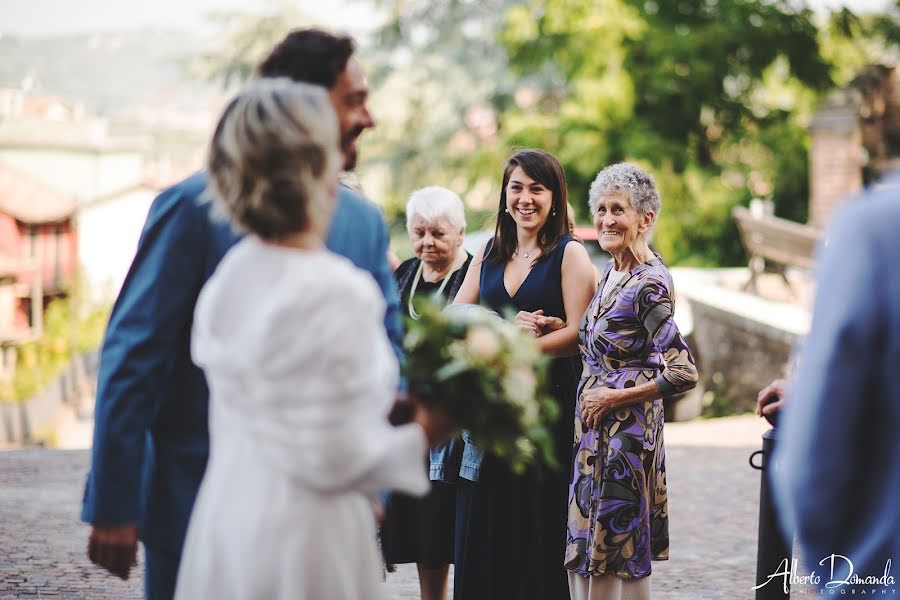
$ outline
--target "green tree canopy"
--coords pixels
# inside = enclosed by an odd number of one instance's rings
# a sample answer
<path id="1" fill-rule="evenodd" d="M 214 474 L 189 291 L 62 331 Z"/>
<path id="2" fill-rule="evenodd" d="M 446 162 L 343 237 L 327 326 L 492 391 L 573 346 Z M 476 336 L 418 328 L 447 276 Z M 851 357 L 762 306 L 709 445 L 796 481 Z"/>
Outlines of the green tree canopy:
<path id="1" fill-rule="evenodd" d="M 587 218 L 586 198 L 589 183 L 599 168 L 617 160 L 633 160 L 654 173 L 665 202 L 654 242 L 670 263 L 737 265 L 745 260 L 730 214 L 732 206 L 760 197 L 774 200 L 778 214 L 802 222 L 806 217 L 808 197 L 806 124 L 822 94 L 835 85 L 845 85 L 866 63 L 897 61 L 898 14 L 858 16 L 847 8 L 822 18 L 791 0 L 375 0 L 388 17 L 359 55 L 371 74 L 374 111 L 380 125 L 366 137 L 361 169 L 365 185 L 398 216 L 409 192 L 425 184 L 445 185 L 464 195 L 471 207 L 492 212 L 503 160 L 515 146 L 538 146 L 558 155 L 567 172 L 571 199 L 582 221 Z M 262 51 L 291 27 L 304 24 L 301 16 L 281 14 L 249 19 L 234 15 L 222 18 L 224 55 L 214 54 L 201 61 L 206 73 L 227 82 L 247 76 Z"/>

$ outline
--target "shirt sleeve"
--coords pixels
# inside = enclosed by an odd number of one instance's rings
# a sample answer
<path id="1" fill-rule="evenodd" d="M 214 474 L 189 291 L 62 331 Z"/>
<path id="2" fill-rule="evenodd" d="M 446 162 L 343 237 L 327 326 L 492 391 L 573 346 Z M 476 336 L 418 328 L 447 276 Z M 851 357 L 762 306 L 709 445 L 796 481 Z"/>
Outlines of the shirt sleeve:
<path id="1" fill-rule="evenodd" d="M 657 276 L 651 275 L 646 278 L 640 286 L 635 300 L 637 317 L 651 337 L 656 348 L 662 353 L 665 367 L 655 381 L 665 398 L 695 388 L 698 380 L 698 373 L 691 353 L 674 320 L 674 306 L 670 283 Z"/>
<path id="2" fill-rule="evenodd" d="M 386 305 L 384 320 L 384 326 L 394 352 L 399 362 L 403 362 L 404 358 L 403 345 L 403 329 L 400 308 L 400 301 L 396 282 L 387 259 L 387 255 L 389 247 L 389 237 L 386 225 L 382 216 L 379 211 L 377 254 L 378 259 L 372 273 L 384 297 Z"/>
<path id="3" fill-rule="evenodd" d="M 139 522 L 141 511 L 140 493 L 146 435 L 162 401 L 159 383 L 170 377 L 179 347 L 187 348 L 194 305 L 203 283 L 203 261 L 209 233 L 207 208 L 200 206 L 195 196 L 176 186 L 160 195 L 153 203 L 139 241 L 137 252 L 113 309 L 102 346 L 98 378 L 91 469 L 87 480 L 82 516 L 85 522 L 111 524 Z"/>
<path id="4" fill-rule="evenodd" d="M 884 352 L 884 329 L 889 320 L 885 302 L 896 302 L 884 287 L 884 273 L 879 271 L 879 258 L 889 255 L 877 250 L 874 242 L 885 216 L 856 209 L 849 219 L 839 213 L 825 249 L 820 255 L 812 323 L 789 384 L 789 391 L 779 423 L 774 468 L 771 473 L 779 513 L 788 531 L 796 532 L 804 557 L 815 562 L 834 553 L 852 556 L 855 565 L 867 563 L 864 547 L 877 538 L 861 520 L 881 512 L 871 503 L 887 496 L 879 488 L 886 479 L 878 464 L 878 445 L 897 432 L 884 435 L 876 406 L 887 391 L 879 388 L 879 364 Z M 897 232 L 883 231 L 885 239 Z"/>
<path id="5" fill-rule="evenodd" d="M 294 280 L 286 283 L 292 290 L 273 290 L 282 298 L 276 311 L 265 317 L 264 351 L 252 378 L 253 397 L 245 399 L 232 393 L 228 406 L 241 411 L 241 422 L 254 433 L 256 447 L 267 459 L 309 487 L 324 493 L 360 492 L 368 495 L 389 489 L 422 496 L 429 488 L 426 466 L 427 438 L 419 425 L 392 426 L 387 419 L 396 393 L 397 362 L 382 324 L 384 307 L 379 289 L 369 277 L 347 265 L 331 268 L 328 282 L 299 285 Z M 211 381 L 217 381 L 215 372 L 207 371 Z"/>

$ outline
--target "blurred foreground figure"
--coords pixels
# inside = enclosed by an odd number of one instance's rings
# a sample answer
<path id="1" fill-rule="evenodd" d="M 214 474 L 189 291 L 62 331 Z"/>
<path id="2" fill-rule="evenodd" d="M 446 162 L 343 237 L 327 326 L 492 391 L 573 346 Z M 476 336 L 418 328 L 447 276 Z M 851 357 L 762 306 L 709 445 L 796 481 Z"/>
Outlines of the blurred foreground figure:
<path id="1" fill-rule="evenodd" d="M 210 386 L 210 460 L 190 520 L 175 599 L 378 599 L 382 568 L 370 498 L 384 488 L 422 495 L 429 489 L 424 463 L 430 421 L 421 407 L 410 424 L 393 427 L 387 420 L 398 387 L 398 363 L 382 324 L 386 305 L 374 280 L 348 260 L 326 250 L 324 242 L 334 208 L 341 158 L 336 118 L 324 89 L 283 79 L 261 79 L 247 87 L 227 107 L 212 139 L 208 167 L 217 203 L 248 235 L 228 252 L 199 295 L 190 343 L 192 359 L 203 369 Z"/>
<path id="2" fill-rule="evenodd" d="M 900 554 L 900 390 L 896 378 L 900 368 L 900 269 L 896 263 L 900 252 L 900 172 L 895 172 L 860 198 L 847 203 L 834 219 L 820 261 L 812 325 L 790 382 L 787 399 L 781 411 L 773 477 L 780 516 L 787 527 L 796 533 L 806 567 L 820 575 L 822 583 L 845 581 L 848 586 L 867 581 L 866 589 L 877 589 L 882 584 L 866 577 L 881 578 Z"/>

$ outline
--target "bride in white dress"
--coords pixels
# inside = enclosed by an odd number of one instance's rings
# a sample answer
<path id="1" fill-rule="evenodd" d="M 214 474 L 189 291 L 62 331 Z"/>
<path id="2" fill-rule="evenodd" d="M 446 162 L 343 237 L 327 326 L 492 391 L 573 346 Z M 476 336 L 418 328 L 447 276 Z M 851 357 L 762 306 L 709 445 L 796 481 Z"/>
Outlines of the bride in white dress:
<path id="1" fill-rule="evenodd" d="M 421 408 L 413 424 L 391 428 L 386 419 L 395 396 L 399 368 L 383 328 L 384 301 L 372 278 L 324 248 L 323 241 L 331 215 L 341 161 L 336 118 L 324 89 L 282 80 L 259 80 L 240 93 L 223 114 L 211 144 L 209 168 L 217 203 L 249 234 L 227 254 L 199 297 L 193 326 L 192 357 L 205 372 L 210 388 L 210 460 L 190 522 L 175 595 L 180 600 L 217 599 L 291 599 L 330 600 L 382 598 L 381 569 L 371 497 L 380 490 L 394 489 L 422 496 L 429 488 L 423 464 L 430 418 Z"/>

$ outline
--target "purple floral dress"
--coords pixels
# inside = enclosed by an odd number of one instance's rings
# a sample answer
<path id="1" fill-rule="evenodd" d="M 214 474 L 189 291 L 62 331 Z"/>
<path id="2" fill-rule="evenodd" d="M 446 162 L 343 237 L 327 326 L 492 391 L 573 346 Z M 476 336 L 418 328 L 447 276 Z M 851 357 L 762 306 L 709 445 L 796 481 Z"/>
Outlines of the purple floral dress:
<path id="1" fill-rule="evenodd" d="M 693 358 L 673 319 L 673 284 L 671 274 L 658 257 L 634 268 L 604 296 L 603 289 L 613 265 L 611 260 L 603 273 L 599 289 L 581 320 L 579 339 L 583 368 L 576 401 L 574 452 L 569 491 L 565 568 L 585 576 L 613 574 L 622 579 L 643 578 L 651 573 L 651 560 L 667 560 L 669 551 L 667 491 L 663 434 L 663 403 L 661 399 L 623 408 L 607 415 L 600 429 L 590 429 L 580 420 L 581 393 L 599 386 L 622 389 L 655 381 L 664 397 L 692 388 L 698 380 Z"/>

